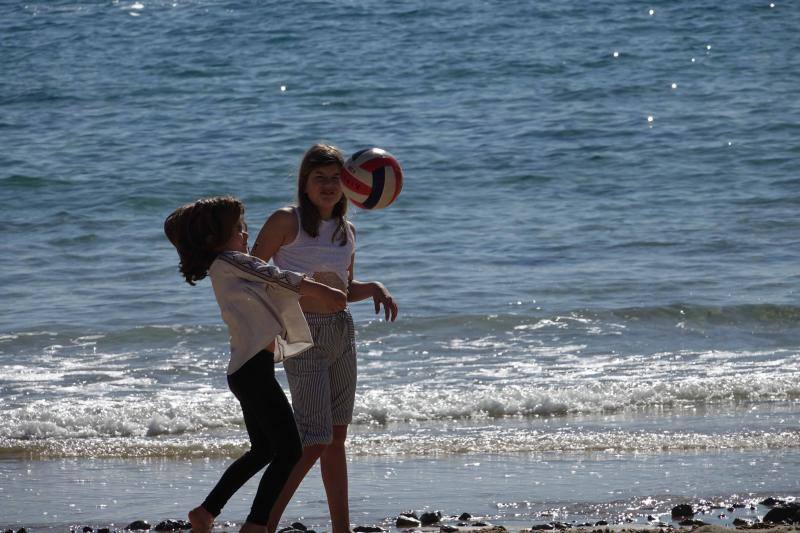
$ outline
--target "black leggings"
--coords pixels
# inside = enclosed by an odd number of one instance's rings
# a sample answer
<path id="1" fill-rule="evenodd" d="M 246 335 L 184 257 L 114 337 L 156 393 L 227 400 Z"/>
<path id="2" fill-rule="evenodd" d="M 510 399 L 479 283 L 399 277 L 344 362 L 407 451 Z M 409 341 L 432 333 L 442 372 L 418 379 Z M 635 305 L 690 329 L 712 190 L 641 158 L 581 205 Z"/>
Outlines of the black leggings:
<path id="1" fill-rule="evenodd" d="M 227 502 L 239 488 L 260 470 L 269 464 L 261 480 L 247 520 L 260 525 L 266 525 L 269 514 L 292 469 L 302 455 L 302 447 L 290 405 L 281 387 L 275 378 L 273 353 L 263 349 L 227 378 L 229 387 L 240 403 L 246 428 L 250 439 L 251 449 L 229 466 L 219 481 L 201 505 L 216 518 Z"/>

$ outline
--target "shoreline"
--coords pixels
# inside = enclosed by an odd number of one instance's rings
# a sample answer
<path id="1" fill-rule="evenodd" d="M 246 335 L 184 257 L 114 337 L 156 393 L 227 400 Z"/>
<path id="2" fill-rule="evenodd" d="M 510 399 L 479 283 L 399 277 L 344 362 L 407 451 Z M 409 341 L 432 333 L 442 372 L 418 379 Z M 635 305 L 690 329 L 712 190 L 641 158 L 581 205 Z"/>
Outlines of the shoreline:
<path id="1" fill-rule="evenodd" d="M 641 513 L 637 516 L 629 515 L 612 523 L 607 520 L 557 520 L 541 512 L 537 518 L 521 521 L 494 521 L 482 516 L 445 514 L 440 511 L 406 511 L 372 524 L 353 525 L 353 533 L 526 533 L 557 532 L 592 533 L 679 532 L 702 533 L 729 533 L 735 530 L 747 531 L 756 530 L 774 533 L 787 533 L 800 531 L 800 503 L 794 498 L 780 499 L 768 498 L 756 504 L 735 504 L 725 507 L 702 500 L 672 507 L 669 520 L 659 520 L 654 516 Z M 126 531 L 188 531 L 191 527 L 186 519 L 166 518 L 156 522 L 145 519 L 99 523 L 36 524 L 30 525 L 19 523 L 12 526 L 0 523 L 0 533 L 35 533 L 45 531 L 68 531 L 72 533 L 120 533 Z M 290 519 L 284 518 L 277 533 L 328 533 L 329 527 L 307 526 L 297 519 L 289 525 Z M 218 520 L 210 532 L 217 533 L 238 531 L 243 520 Z M 728 518 L 725 522 L 719 522 L 722 517 Z M 768 513 L 759 515 L 766 508 Z M 714 520 L 718 523 L 707 523 Z"/>
<path id="2" fill-rule="evenodd" d="M 393 532 L 416 533 L 538 533 L 542 531 L 568 531 L 574 533 L 666 533 L 670 532 L 693 533 L 730 533 L 734 531 L 746 531 L 757 530 L 764 533 L 789 533 L 800 532 L 800 522 L 789 524 L 781 524 L 758 522 L 749 525 L 727 526 L 708 524 L 703 525 L 643 524 L 629 524 L 587 525 L 544 528 L 535 526 L 530 528 L 517 527 L 488 523 L 478 526 L 451 526 L 446 524 L 412 527 L 378 528 L 381 526 L 357 526 L 352 530 L 357 533 L 389 533 Z M 137 521 L 124 525 L 112 523 L 102 525 L 64 524 L 63 529 L 59 530 L 60 525 L 36 526 L 17 525 L 12 528 L 7 525 L 0 526 L 0 533 L 38 533 L 44 531 L 63 531 L 73 533 L 120 533 L 128 531 L 190 531 L 189 521 L 174 519 L 165 519 L 156 524 L 145 521 Z M 211 533 L 235 532 L 240 528 L 243 522 L 226 521 L 213 526 Z M 305 527 L 296 522 L 289 526 L 280 528 L 277 533 L 330 533 L 326 530 L 304 530 L 292 526 Z"/>
<path id="3" fill-rule="evenodd" d="M 426 533 L 450 533 L 448 529 L 472 533 L 476 522 L 505 527 L 506 532 L 555 530 L 558 523 L 570 529 L 688 529 L 673 518 L 673 507 L 690 504 L 693 510 L 692 519 L 731 530 L 737 520 L 760 524 L 773 505 L 800 501 L 799 456 L 792 450 L 765 456 L 760 452 L 631 456 L 461 456 L 414 458 L 352 457 L 349 461 L 351 523 L 355 526 L 377 526 L 392 533 L 418 529 Z M 154 526 L 167 519 L 185 519 L 187 511 L 200 503 L 230 461 L 224 459 L 114 459 L 0 460 L 0 533 L 25 527 L 27 531 L 81 531 L 85 528 L 120 530 L 140 519 Z M 286 511 L 280 527 L 300 522 L 317 533 L 330 531 L 329 514 L 320 473 L 317 466 L 304 481 Z M 215 532 L 234 531 L 248 513 L 259 478 L 254 478 L 224 507 Z M 399 515 L 414 511 L 421 519 L 424 513 L 439 513 L 439 523 L 430 527 L 396 526 Z"/>

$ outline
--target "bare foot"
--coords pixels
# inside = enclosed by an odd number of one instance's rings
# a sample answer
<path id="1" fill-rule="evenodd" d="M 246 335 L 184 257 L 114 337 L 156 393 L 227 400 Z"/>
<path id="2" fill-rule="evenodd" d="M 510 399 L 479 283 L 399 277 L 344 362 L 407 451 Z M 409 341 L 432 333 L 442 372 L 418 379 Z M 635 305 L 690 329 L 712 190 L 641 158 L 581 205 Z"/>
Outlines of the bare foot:
<path id="1" fill-rule="evenodd" d="M 261 525 L 250 522 L 245 522 L 239 532 L 240 533 L 268 533 L 268 529 L 266 525 Z"/>
<path id="2" fill-rule="evenodd" d="M 191 531 L 194 533 L 209 533 L 213 526 L 214 518 L 203 506 L 198 506 L 189 512 L 188 517 L 191 524 Z"/>

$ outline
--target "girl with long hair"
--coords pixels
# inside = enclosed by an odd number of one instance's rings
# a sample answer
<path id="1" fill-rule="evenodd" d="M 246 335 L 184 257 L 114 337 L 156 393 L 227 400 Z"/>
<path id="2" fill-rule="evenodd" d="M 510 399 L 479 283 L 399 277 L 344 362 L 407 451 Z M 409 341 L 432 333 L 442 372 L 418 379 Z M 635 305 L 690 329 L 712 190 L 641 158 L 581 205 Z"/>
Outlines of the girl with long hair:
<path id="1" fill-rule="evenodd" d="M 333 533 L 346 533 L 350 531 L 347 470 L 345 447 L 348 426 L 352 420 L 356 383 L 356 355 L 353 320 L 348 310 L 339 310 L 310 294 L 299 300 L 311 330 L 315 346 L 284 364 L 292 398 L 295 417 L 303 446 L 303 454 L 293 470 L 269 518 L 269 527 L 275 529 L 286 505 L 308 471 L 319 460 L 331 518 Z M 343 195 L 340 178 L 344 162 L 341 151 L 329 144 L 315 144 L 305 154 L 300 165 L 297 181 L 297 205 L 281 208 L 270 216 L 261 230 L 252 249 L 254 255 L 281 268 L 309 274 L 316 280 L 346 293 L 348 303 L 372 298 L 377 314 L 383 306 L 386 320 L 395 320 L 399 309 L 389 291 L 378 281 L 365 282 L 354 279 L 355 245 L 355 228 L 346 218 L 348 201 Z"/>

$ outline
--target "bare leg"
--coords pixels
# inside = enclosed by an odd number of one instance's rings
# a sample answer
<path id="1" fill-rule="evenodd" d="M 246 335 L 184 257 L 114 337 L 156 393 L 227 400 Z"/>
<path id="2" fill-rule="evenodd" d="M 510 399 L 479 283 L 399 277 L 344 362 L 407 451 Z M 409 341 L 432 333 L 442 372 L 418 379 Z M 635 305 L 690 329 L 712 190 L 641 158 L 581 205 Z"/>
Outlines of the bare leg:
<path id="1" fill-rule="evenodd" d="M 334 425 L 333 430 L 333 442 L 327 446 L 321 456 L 321 471 L 331 517 L 333 533 L 350 533 L 350 523 L 347 466 L 345 450 L 345 442 L 347 434 L 347 425 Z"/>
<path id="2" fill-rule="evenodd" d="M 210 532 L 213 526 L 214 516 L 202 506 L 198 506 L 189 512 L 188 516 L 191 526 L 192 533 L 206 533 Z"/>
<path id="3" fill-rule="evenodd" d="M 301 459 L 295 465 L 272 508 L 270 512 L 267 528 L 270 533 L 275 532 L 285 509 L 292 497 L 304 478 L 322 454 L 327 446 L 322 444 L 304 447 Z"/>

